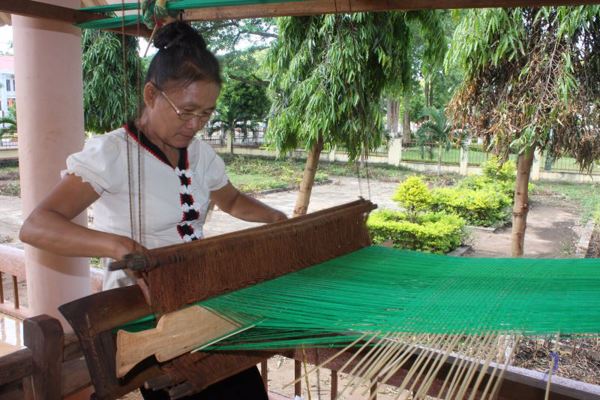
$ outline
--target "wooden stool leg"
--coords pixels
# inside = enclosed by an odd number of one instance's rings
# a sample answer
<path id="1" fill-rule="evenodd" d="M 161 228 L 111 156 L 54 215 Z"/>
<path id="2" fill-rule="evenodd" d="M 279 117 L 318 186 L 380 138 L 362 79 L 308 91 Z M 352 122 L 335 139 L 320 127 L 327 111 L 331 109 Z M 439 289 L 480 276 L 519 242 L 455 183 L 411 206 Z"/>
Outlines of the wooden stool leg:
<path id="1" fill-rule="evenodd" d="M 338 390 L 338 376 L 337 371 L 333 370 L 331 370 L 331 400 L 335 400 L 337 398 Z"/>
<path id="2" fill-rule="evenodd" d="M 261 375 L 263 383 L 264 386 L 266 391 L 268 392 L 268 359 L 261 362 Z"/>
<path id="3" fill-rule="evenodd" d="M 294 361 L 294 378 L 297 382 L 295 383 L 294 390 L 294 395 L 297 396 L 301 396 L 302 394 L 302 387 L 301 380 L 299 379 L 301 376 L 301 361 L 295 360 Z"/>
<path id="4" fill-rule="evenodd" d="M 33 367 L 33 372 L 31 376 L 24 379 L 23 383 L 25 396 L 25 400 L 60 400 L 62 397 L 62 388 L 61 379 L 63 355 L 64 337 L 62 326 L 58 320 L 47 315 L 42 315 L 27 319 L 23 322 L 24 338 L 24 344 L 32 351 Z"/>

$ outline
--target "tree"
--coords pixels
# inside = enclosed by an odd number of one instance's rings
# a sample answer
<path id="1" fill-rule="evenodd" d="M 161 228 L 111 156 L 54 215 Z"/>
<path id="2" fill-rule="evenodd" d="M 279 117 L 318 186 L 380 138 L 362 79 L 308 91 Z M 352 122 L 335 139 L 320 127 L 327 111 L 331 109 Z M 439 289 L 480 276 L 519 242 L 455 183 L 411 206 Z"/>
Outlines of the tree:
<path id="1" fill-rule="evenodd" d="M 224 81 L 214 117 L 211 121 L 208 131 L 211 133 L 216 130 L 226 130 L 233 138 L 236 129 L 240 129 L 246 138 L 248 132 L 256 133 L 260 122 L 264 121 L 270 107 L 270 102 L 267 96 L 266 89 L 267 83 L 257 76 L 258 64 L 254 57 L 253 50 L 242 52 L 234 52 L 229 54 L 222 59 Z"/>
<path id="2" fill-rule="evenodd" d="M 201 33 L 211 49 L 216 52 L 223 52 L 228 53 L 236 50 L 240 42 L 249 43 L 253 43 L 253 47 L 259 47 L 266 48 L 268 43 L 277 38 L 277 34 L 275 30 L 276 25 L 274 19 L 270 18 L 247 18 L 249 19 L 235 20 L 207 21 L 195 22 L 194 25 Z M 255 43 L 258 39 L 258 45 Z"/>
<path id="3" fill-rule="evenodd" d="M 401 12 L 363 13 L 302 17 L 279 18 L 279 36 L 268 57 L 273 104 L 267 135 L 281 153 L 302 146 L 309 150 L 304 173 L 294 211 L 294 215 L 306 214 L 320 154 L 325 145 L 345 147 L 351 160 L 356 160 L 364 150 L 377 148 L 382 141 L 383 119 L 381 104 L 382 93 L 386 87 L 401 87 L 409 81 L 410 73 L 408 40 L 410 36 L 406 14 Z"/>
<path id="4" fill-rule="evenodd" d="M 545 149 L 553 156 L 570 155 L 577 159 L 582 169 L 591 168 L 594 161 L 600 158 L 600 67 L 600 6 L 583 6 L 579 7 L 551 7 L 516 9 L 492 9 L 469 11 L 455 33 L 446 66 L 457 66 L 465 72 L 465 80 L 451 102 L 450 110 L 455 120 L 463 126 L 470 126 L 506 160 L 510 152 L 518 153 L 517 172 L 513 212 L 512 252 L 514 256 L 522 256 L 528 208 L 528 182 L 535 151 Z"/>
<path id="5" fill-rule="evenodd" d="M 83 56 L 82 64 L 83 68 L 85 129 L 92 132 L 101 133 L 113 130 L 128 120 L 136 117 L 138 112 L 139 98 L 139 90 L 143 81 L 137 41 L 134 37 L 126 36 L 124 40 L 125 44 L 125 53 L 123 49 L 121 35 L 114 33 L 91 29 L 85 29 L 82 36 Z"/>

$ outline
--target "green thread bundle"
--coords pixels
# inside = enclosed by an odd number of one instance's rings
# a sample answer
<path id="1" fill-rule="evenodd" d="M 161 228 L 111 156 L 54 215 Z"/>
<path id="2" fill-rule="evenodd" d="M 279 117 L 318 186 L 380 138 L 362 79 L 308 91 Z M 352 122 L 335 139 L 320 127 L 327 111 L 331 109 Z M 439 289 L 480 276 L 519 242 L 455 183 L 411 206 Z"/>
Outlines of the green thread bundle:
<path id="1" fill-rule="evenodd" d="M 506 333 L 533 336 L 561 334 L 600 336 L 600 261 L 596 259 L 521 259 L 460 258 L 371 246 L 355 252 L 285 276 L 198 303 L 226 317 L 253 328 L 211 346 L 212 350 L 281 349 L 301 346 L 344 346 L 367 333 L 382 336 L 403 332 L 413 334 L 469 334 Z M 154 319 L 150 316 L 124 327 L 128 330 L 142 330 L 152 326 Z"/>

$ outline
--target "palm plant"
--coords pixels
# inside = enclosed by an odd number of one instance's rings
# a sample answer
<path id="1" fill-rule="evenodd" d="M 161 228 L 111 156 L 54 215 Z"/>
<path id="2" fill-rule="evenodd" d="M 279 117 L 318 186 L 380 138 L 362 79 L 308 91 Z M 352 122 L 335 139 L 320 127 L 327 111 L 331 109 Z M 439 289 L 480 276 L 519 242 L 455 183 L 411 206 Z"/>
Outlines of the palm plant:
<path id="1" fill-rule="evenodd" d="M 437 144 L 438 150 L 438 174 L 441 173 L 442 156 L 444 147 L 448 150 L 450 146 L 453 129 L 443 110 L 439 110 L 434 108 L 426 108 L 421 115 L 428 118 L 421 125 L 416 132 L 417 143 L 421 150 L 421 157 L 424 158 L 425 146 L 428 150 L 430 159 L 433 159 L 433 147 Z"/>

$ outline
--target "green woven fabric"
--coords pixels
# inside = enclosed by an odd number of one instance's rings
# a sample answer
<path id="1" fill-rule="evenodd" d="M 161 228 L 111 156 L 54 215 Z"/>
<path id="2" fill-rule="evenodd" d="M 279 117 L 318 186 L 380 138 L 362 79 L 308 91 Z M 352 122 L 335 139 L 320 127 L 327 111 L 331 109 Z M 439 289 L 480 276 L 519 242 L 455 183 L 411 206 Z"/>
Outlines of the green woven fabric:
<path id="1" fill-rule="evenodd" d="M 220 349 L 286 348 L 304 344 L 312 346 L 346 344 L 366 332 L 386 334 L 392 332 L 471 334 L 502 332 L 530 335 L 569 334 L 600 334 L 600 259 L 524 259 L 459 258 L 372 246 L 295 273 L 199 303 L 246 326 L 251 324 L 255 327 L 214 346 Z M 146 329 L 155 322 L 149 317 L 144 321 L 137 321 L 126 328 L 132 330 Z"/>

